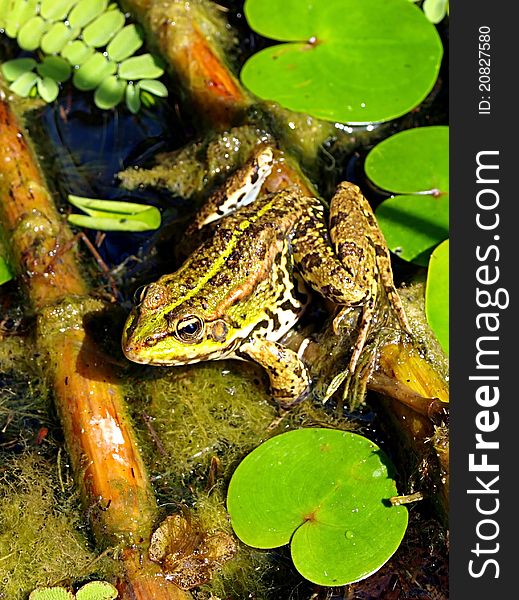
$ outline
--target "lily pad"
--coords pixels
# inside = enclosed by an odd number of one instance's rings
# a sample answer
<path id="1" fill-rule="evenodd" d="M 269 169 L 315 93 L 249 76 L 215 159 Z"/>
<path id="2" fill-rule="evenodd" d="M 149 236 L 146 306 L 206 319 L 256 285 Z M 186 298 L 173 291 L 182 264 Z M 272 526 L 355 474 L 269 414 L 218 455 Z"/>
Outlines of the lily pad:
<path id="1" fill-rule="evenodd" d="M 426 266 L 433 248 L 448 237 L 449 225 L 449 129 L 444 125 L 411 129 L 395 134 L 374 147 L 367 156 L 365 163 L 366 174 L 375 185 L 390 192 L 404 194 L 395 196 L 381 203 L 376 211 L 376 216 L 390 250 L 405 260 Z"/>
<path id="2" fill-rule="evenodd" d="M 66 60 L 58 56 L 45 56 L 41 63 L 37 65 L 37 72 L 42 77 L 47 77 L 53 79 L 57 82 L 64 82 L 70 77 L 71 71 L 71 66 Z"/>
<path id="3" fill-rule="evenodd" d="M 115 62 L 119 62 L 133 55 L 143 44 L 143 38 L 138 28 L 133 24 L 125 27 L 119 31 L 108 45 L 107 48 L 108 57 Z"/>
<path id="4" fill-rule="evenodd" d="M 329 0 L 325 3 L 306 0 L 247 0 L 244 9 L 249 25 L 261 35 L 288 43 L 269 47 L 252 56 L 242 68 L 241 77 L 244 85 L 260 98 L 274 100 L 286 108 L 331 121 L 362 123 L 388 120 L 404 114 L 419 104 L 431 90 L 437 78 L 443 51 L 438 33 L 419 8 L 405 0 Z"/>
<path id="5" fill-rule="evenodd" d="M 13 274 L 8 262 L 0 255 L 0 286 L 13 278 Z"/>
<path id="6" fill-rule="evenodd" d="M 109 109 L 114 107 L 121 102 L 124 96 L 127 82 L 119 79 L 116 76 L 112 75 L 103 80 L 97 89 L 94 95 L 94 101 L 97 106 L 102 109 Z"/>
<path id="7" fill-rule="evenodd" d="M 125 16 L 120 10 L 111 10 L 100 15 L 83 30 L 82 36 L 85 43 L 90 46 L 97 47 L 105 46 L 124 25 L 125 21 Z"/>
<path id="8" fill-rule="evenodd" d="M 425 308 L 427 319 L 443 349 L 448 355 L 449 351 L 449 241 L 445 240 L 432 252 L 429 263 L 427 278 L 425 300 Z"/>
<path id="9" fill-rule="evenodd" d="M 115 63 L 106 59 L 104 55 L 99 52 L 96 52 L 84 62 L 74 74 L 73 79 L 74 85 L 80 90 L 85 91 L 94 89 L 107 77 L 111 75 L 115 72 L 117 67 Z"/>
<path id="10" fill-rule="evenodd" d="M 144 55 L 134 56 L 123 61 L 119 66 L 119 75 L 122 79 L 131 80 L 136 80 L 144 78 L 149 79 L 159 77 L 164 73 L 164 71 L 158 58 L 150 54 L 142 54 Z"/>
<path id="11" fill-rule="evenodd" d="M 22 74 L 26 73 L 31 72 L 37 64 L 36 60 L 29 58 L 17 58 L 4 62 L 1 67 L 4 77 L 9 81 L 14 81 L 19 78 Z"/>
<path id="12" fill-rule="evenodd" d="M 304 577 L 320 585 L 332 586 L 343 585 L 365 578 L 380 568 L 398 548 L 407 527 L 407 510 L 401 506 L 390 506 L 389 499 L 397 494 L 388 458 L 373 442 L 357 434 L 329 429 L 301 429 L 274 437 L 257 448 L 241 462 L 230 481 L 227 503 L 234 531 L 243 542 L 256 548 L 272 548 L 290 543 L 294 564 Z"/>
<path id="13" fill-rule="evenodd" d="M 17 42 L 22 49 L 29 51 L 34 51 L 39 47 L 41 39 L 48 27 L 48 23 L 39 16 L 34 16 L 27 21 L 20 29 L 17 36 Z"/>
<path id="14" fill-rule="evenodd" d="M 59 91 L 59 87 L 55 79 L 48 77 L 43 77 L 43 79 L 38 79 L 37 83 L 37 87 L 38 93 L 43 100 L 48 103 L 53 102 L 57 98 Z"/>

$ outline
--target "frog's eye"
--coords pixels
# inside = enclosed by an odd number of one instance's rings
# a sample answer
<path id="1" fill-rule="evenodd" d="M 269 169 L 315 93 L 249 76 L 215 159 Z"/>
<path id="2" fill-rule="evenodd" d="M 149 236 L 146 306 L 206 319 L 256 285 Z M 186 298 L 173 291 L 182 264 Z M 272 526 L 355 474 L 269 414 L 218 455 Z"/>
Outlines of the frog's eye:
<path id="1" fill-rule="evenodd" d="M 198 341 L 202 335 L 204 330 L 204 322 L 198 316 L 190 315 L 179 320 L 176 326 L 176 333 L 179 339 L 187 343 L 192 343 Z"/>
<path id="2" fill-rule="evenodd" d="M 133 302 L 135 305 L 139 305 L 143 300 L 145 296 L 148 286 L 144 285 L 139 287 L 135 290 L 133 298 Z"/>

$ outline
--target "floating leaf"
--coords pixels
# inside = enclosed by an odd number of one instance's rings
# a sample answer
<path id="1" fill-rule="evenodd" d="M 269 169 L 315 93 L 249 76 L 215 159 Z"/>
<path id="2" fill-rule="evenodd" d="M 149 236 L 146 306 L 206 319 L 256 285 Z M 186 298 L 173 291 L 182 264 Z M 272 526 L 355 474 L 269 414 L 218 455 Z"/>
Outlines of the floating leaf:
<path id="1" fill-rule="evenodd" d="M 68 43 L 61 51 L 61 56 L 67 60 L 70 64 L 79 66 L 83 64 L 88 58 L 94 54 L 95 50 L 85 44 L 81 40 L 77 40 Z"/>
<path id="2" fill-rule="evenodd" d="M 49 24 L 39 16 L 34 16 L 25 23 L 20 29 L 17 36 L 18 45 L 23 49 L 29 51 L 34 51 L 39 47 L 41 39 Z"/>
<path id="3" fill-rule="evenodd" d="M 43 18 L 49 21 L 56 21 L 65 19 L 65 18 L 75 4 L 77 4 L 78 0 L 42 0 L 40 8 L 40 13 Z"/>
<path id="4" fill-rule="evenodd" d="M 76 28 L 83 28 L 106 10 L 108 4 L 108 0 L 80 0 L 70 13 L 68 17 L 71 27 Z"/>
<path id="5" fill-rule="evenodd" d="M 47 587 L 43 588 L 39 588 L 33 591 L 29 596 L 29 600 L 74 600 L 74 595 L 62 587 Z"/>
<path id="6" fill-rule="evenodd" d="M 389 498 L 396 495 L 396 486 L 388 469 L 389 461 L 382 451 L 368 439 L 353 433 L 327 429 L 301 429 L 274 437 L 257 448 L 241 462 L 230 481 L 227 502 L 233 528 L 238 537 L 248 545 L 260 548 L 271 548 L 290 543 L 294 564 L 303 576 L 318 585 L 338 586 L 362 579 L 379 569 L 399 547 L 407 525 L 407 510 L 401 506 L 389 506 Z"/>
<path id="7" fill-rule="evenodd" d="M 422 7 L 424 13 L 428 20 L 435 24 L 439 23 L 443 19 L 447 13 L 448 9 L 448 0 L 424 0 Z"/>
<path id="8" fill-rule="evenodd" d="M 66 60 L 58 56 L 46 56 L 43 60 L 36 68 L 37 71 L 40 76 L 50 78 L 58 82 L 64 82 L 70 77 L 71 71 L 71 66 Z"/>
<path id="9" fill-rule="evenodd" d="M 112 10 L 102 14 L 98 17 L 83 30 L 82 36 L 85 43 L 91 46 L 96 47 L 105 46 L 120 29 L 124 26 L 125 20 L 124 14 L 118 10 Z"/>
<path id="10" fill-rule="evenodd" d="M 124 79 L 128 80 L 149 79 L 159 77 L 164 73 L 163 69 L 158 58 L 149 54 L 144 54 L 126 59 L 119 66 L 119 76 Z"/>
<path id="11" fill-rule="evenodd" d="M 168 97 L 168 91 L 165 85 L 161 81 L 144 79 L 138 82 L 139 88 L 159 97 Z"/>
<path id="12" fill-rule="evenodd" d="M 126 89 L 125 99 L 128 109 L 134 114 L 140 111 L 141 106 L 140 93 L 138 88 L 134 84 L 129 84 Z"/>
<path id="13" fill-rule="evenodd" d="M 59 91 L 59 87 L 55 80 L 49 77 L 45 77 L 42 79 L 38 79 L 37 83 L 37 87 L 38 93 L 43 100 L 48 103 L 53 101 L 57 98 Z"/>
<path id="14" fill-rule="evenodd" d="M 145 231 L 157 229 L 160 225 L 161 221 L 160 211 L 155 207 L 141 204 L 118 201 L 113 201 L 85 198 L 69 194 L 68 199 L 75 206 L 86 212 L 89 216 L 74 214 L 69 215 L 68 220 L 74 225 L 106 231 Z"/>
<path id="15" fill-rule="evenodd" d="M 117 33 L 113 40 L 107 45 L 107 52 L 110 59 L 116 62 L 120 62 L 126 59 L 137 51 L 143 45 L 143 39 L 137 27 L 133 24 L 125 27 Z"/>
<path id="16" fill-rule="evenodd" d="M 432 252 L 429 263 L 427 278 L 425 298 L 425 308 L 427 319 L 443 349 L 448 355 L 449 351 L 449 240 L 445 240 Z"/>
<path id="17" fill-rule="evenodd" d="M 333 121 L 360 123 L 388 120 L 404 114 L 419 104 L 427 95 L 436 81 L 441 61 L 443 49 L 438 33 L 420 9 L 405 0 L 331 0 L 324 2 L 305 0 L 246 0 L 245 13 L 250 26 L 261 35 L 289 43 L 268 47 L 254 55 L 247 61 L 241 72 L 241 79 L 250 90 L 261 98 L 275 100 L 288 109 L 308 113 L 316 117 Z"/>
<path id="18" fill-rule="evenodd" d="M 37 63 L 35 59 L 29 58 L 19 58 L 4 62 L 2 65 L 2 72 L 7 81 L 14 81 L 19 78 L 23 74 L 29 72 L 33 70 Z"/>
<path id="19" fill-rule="evenodd" d="M 103 80 L 103 81 L 96 90 L 94 97 L 94 101 L 97 106 L 102 109 L 110 109 L 120 103 L 124 96 L 125 90 L 127 85 L 126 81 L 121 80 L 112 75 Z"/>
<path id="20" fill-rule="evenodd" d="M 376 216 L 390 250 L 405 260 L 414 262 L 423 266 L 427 265 L 430 253 L 437 244 L 448 237 L 449 219 L 449 181 L 448 126 L 434 126 L 410 129 L 391 136 L 373 148 L 367 156 L 365 163 L 366 175 L 379 187 L 392 192 L 403 193 L 381 203 L 376 211 Z"/>
<path id="21" fill-rule="evenodd" d="M 8 262 L 0 255 L 0 286 L 7 282 L 13 278 L 13 272 L 12 272 Z"/>
<path id="22" fill-rule="evenodd" d="M 84 91 L 94 89 L 107 77 L 115 72 L 117 67 L 113 62 L 109 61 L 99 52 L 95 52 L 92 56 L 87 59 L 74 74 L 73 79 L 74 85 L 79 89 Z"/>
<path id="23" fill-rule="evenodd" d="M 105 581 L 92 581 L 81 587 L 76 593 L 76 600 L 115 600 L 118 596 L 118 590 L 112 585 Z"/>
<path id="24" fill-rule="evenodd" d="M 19 30 L 28 20 L 37 14 L 36 8 L 39 0 L 14 0 L 7 10 L 5 20 L 5 31 L 8 36 L 12 38 L 16 37 Z"/>
<path id="25" fill-rule="evenodd" d="M 25 97 L 29 96 L 31 91 L 36 84 L 39 78 L 35 73 L 31 72 L 25 72 L 16 79 L 9 87 L 9 89 L 21 97 Z"/>
<path id="26" fill-rule="evenodd" d="M 55 22 L 43 36 L 41 40 L 41 48 L 44 53 L 49 54 L 55 54 L 61 52 L 65 45 L 79 34 L 79 30 L 70 28 L 62 22 Z"/>

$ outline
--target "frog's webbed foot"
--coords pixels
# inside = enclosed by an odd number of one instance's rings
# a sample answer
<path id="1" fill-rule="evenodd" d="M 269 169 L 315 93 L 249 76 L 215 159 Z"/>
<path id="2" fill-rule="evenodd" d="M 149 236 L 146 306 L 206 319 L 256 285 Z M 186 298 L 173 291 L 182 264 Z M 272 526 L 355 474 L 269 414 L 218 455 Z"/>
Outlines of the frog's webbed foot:
<path id="1" fill-rule="evenodd" d="M 262 339 L 261 341 L 252 340 L 248 343 L 241 345 L 239 354 L 260 364 L 268 373 L 273 398 L 281 405 L 286 408 L 299 401 L 308 389 L 310 384 L 310 378 L 306 367 L 296 352 L 276 342 Z"/>

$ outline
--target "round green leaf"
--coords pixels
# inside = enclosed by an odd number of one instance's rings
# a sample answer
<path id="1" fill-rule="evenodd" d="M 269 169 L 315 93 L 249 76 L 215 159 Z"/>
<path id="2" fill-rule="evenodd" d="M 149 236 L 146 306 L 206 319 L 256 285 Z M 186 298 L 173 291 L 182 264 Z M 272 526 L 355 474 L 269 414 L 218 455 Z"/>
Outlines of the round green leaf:
<path id="1" fill-rule="evenodd" d="M 90 46 L 95 47 L 105 46 L 112 38 L 123 26 L 125 22 L 125 15 L 120 11 L 114 9 L 102 14 L 98 17 L 85 28 L 82 35 L 84 42 Z"/>
<path id="2" fill-rule="evenodd" d="M 136 85 L 128 84 L 126 91 L 125 98 L 126 104 L 129 110 L 135 115 L 139 111 L 141 107 L 140 92 Z"/>
<path id="3" fill-rule="evenodd" d="M 437 197 L 430 195 L 415 195 L 413 196 L 396 196 L 385 201 L 375 210 L 376 217 L 390 250 L 406 261 L 412 261 L 423 266 L 427 265 L 429 255 L 432 249 L 441 241 L 447 238 L 449 233 L 449 195 L 444 195 Z"/>
<path id="4" fill-rule="evenodd" d="M 79 30 L 70 28 L 62 22 L 56 22 L 46 31 L 41 40 L 41 48 L 44 53 L 49 54 L 55 54 L 61 52 L 65 45 L 79 34 Z"/>
<path id="5" fill-rule="evenodd" d="M 97 106 L 102 109 L 111 109 L 121 102 L 123 98 L 127 84 L 127 82 L 119 79 L 116 76 L 112 75 L 103 80 L 97 89 L 94 95 L 94 101 Z"/>
<path id="6" fill-rule="evenodd" d="M 118 596 L 118 590 L 112 585 L 105 581 L 93 581 L 86 584 L 79 589 L 76 594 L 76 600 L 115 600 Z"/>
<path id="7" fill-rule="evenodd" d="M 7 10 L 5 20 L 5 32 L 9 37 L 14 38 L 16 37 L 19 30 L 26 22 L 37 14 L 37 10 L 38 0 L 14 0 Z"/>
<path id="8" fill-rule="evenodd" d="M 72 10 L 69 15 L 68 20 L 72 28 L 83 28 L 106 10 L 108 4 L 108 0 L 80 0 Z"/>
<path id="9" fill-rule="evenodd" d="M 109 58 L 115 62 L 120 62 L 126 59 L 135 53 L 143 44 L 143 39 L 137 27 L 133 24 L 125 27 L 117 33 L 113 40 L 107 45 L 107 51 Z"/>
<path id="10" fill-rule="evenodd" d="M 43 588 L 39 588 L 33 591 L 29 596 L 29 600 L 74 600 L 74 595 L 62 587 L 47 587 Z"/>
<path id="11" fill-rule="evenodd" d="M 61 56 L 67 60 L 70 64 L 79 66 L 83 64 L 95 51 L 94 49 L 88 46 L 79 40 L 77 40 L 68 43 L 61 52 Z"/>
<path id="12" fill-rule="evenodd" d="M 23 74 L 27 72 L 31 72 L 37 64 L 36 60 L 29 58 L 19 58 L 4 62 L 2 65 L 2 72 L 7 81 L 14 81 L 17 79 Z"/>
<path id="13" fill-rule="evenodd" d="M 30 72 L 25 72 L 20 75 L 9 87 L 9 89 L 18 95 L 22 97 L 26 97 L 30 95 L 31 91 L 34 87 L 39 79 L 36 73 Z"/>
<path id="14" fill-rule="evenodd" d="M 430 259 L 427 277 L 425 301 L 425 307 L 427 319 L 429 324 L 435 333 L 444 351 L 449 354 L 449 240 L 444 240 L 432 253 Z"/>
<path id="15" fill-rule="evenodd" d="M 330 586 L 343 585 L 366 577 L 380 568 L 399 546 L 407 526 L 407 510 L 401 506 L 390 506 L 389 499 L 397 494 L 395 483 L 391 477 L 388 458 L 373 442 L 357 434 L 329 429 L 302 429 L 283 434 L 268 440 L 245 458 L 235 471 L 229 486 L 227 505 L 234 531 L 245 544 L 260 548 L 273 548 L 290 542 L 294 564 L 304 577 L 317 584 Z"/>
<path id="16" fill-rule="evenodd" d="M 425 14 L 429 21 L 436 24 L 440 22 L 445 16 L 447 12 L 448 0 L 424 0 L 422 8 Z"/>
<path id="17" fill-rule="evenodd" d="M 368 153 L 365 163 L 365 171 L 370 180 L 379 187 L 390 192 L 405 194 L 421 193 L 433 190 L 444 192 L 449 192 L 449 128 L 445 126 L 431 126 L 410 129 L 400 132 L 386 139 L 377 145 Z"/>
<path id="18" fill-rule="evenodd" d="M 40 13 L 43 18 L 49 21 L 56 21 L 65 19 L 65 18 L 73 6 L 77 4 L 78 0 L 42 0 L 40 8 Z"/>
<path id="19" fill-rule="evenodd" d="M 73 79 L 74 86 L 83 91 L 95 89 L 105 78 L 111 75 L 116 71 L 116 64 L 108 60 L 100 52 L 96 52 L 84 62 L 74 74 Z"/>
<path id="20" fill-rule="evenodd" d="M 129 80 L 150 79 L 160 77 L 164 72 L 157 57 L 153 56 L 150 54 L 144 54 L 126 59 L 119 66 L 119 76 L 124 79 Z"/>
<path id="21" fill-rule="evenodd" d="M 168 97 L 168 91 L 165 85 L 161 81 L 144 79 L 138 82 L 139 88 L 159 97 Z"/>
<path id="22" fill-rule="evenodd" d="M 49 103 L 55 100 L 58 95 L 59 91 L 59 86 L 53 78 L 47 77 L 42 78 L 44 79 L 38 79 L 37 84 L 37 89 L 40 96 L 45 102 Z"/>
<path id="23" fill-rule="evenodd" d="M 71 71 L 71 66 L 66 60 L 59 56 L 46 56 L 40 64 L 38 64 L 36 68 L 38 73 L 41 77 L 45 77 L 50 78 L 58 82 L 66 81 L 70 77 Z"/>
<path id="24" fill-rule="evenodd" d="M 29 51 L 34 51 L 39 47 L 41 39 L 47 29 L 48 25 L 40 16 L 34 16 L 25 23 L 19 30 L 17 38 L 18 45 L 23 49 Z"/>
<path id="25" fill-rule="evenodd" d="M 262 35 L 290 43 L 269 47 L 252 56 L 246 63 L 241 72 L 242 82 L 260 98 L 275 100 L 288 109 L 307 113 L 326 120 L 356 123 L 383 121 L 400 116 L 419 104 L 431 90 L 437 78 L 443 51 L 438 33 L 419 8 L 405 0 L 329 0 L 325 3 L 306 0 L 246 0 L 245 13 L 250 26 Z"/>

